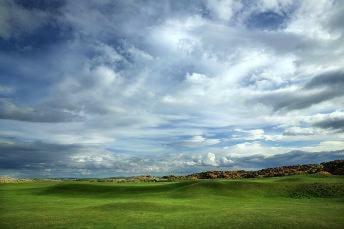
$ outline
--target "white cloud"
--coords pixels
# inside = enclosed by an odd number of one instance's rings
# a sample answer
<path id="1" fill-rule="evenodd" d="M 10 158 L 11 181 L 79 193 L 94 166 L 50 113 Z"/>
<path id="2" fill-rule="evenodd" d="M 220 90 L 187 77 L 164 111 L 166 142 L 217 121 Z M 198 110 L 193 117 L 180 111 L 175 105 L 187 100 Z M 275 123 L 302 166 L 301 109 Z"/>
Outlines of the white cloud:
<path id="1" fill-rule="evenodd" d="M 223 20 L 227 21 L 231 19 L 235 13 L 241 9 L 242 9 L 243 5 L 240 1 L 226 0 L 207 0 L 206 3 L 209 9 L 212 10 L 215 16 L 220 19 Z"/>
<path id="2" fill-rule="evenodd" d="M 263 145 L 259 142 L 244 142 L 226 148 L 225 151 L 226 151 L 228 155 L 235 157 L 242 157 L 259 154 L 269 156 L 281 153 L 285 153 L 289 151 L 290 151 L 290 149 L 283 147 L 265 146 Z"/>
<path id="3" fill-rule="evenodd" d="M 340 140 L 342 141 L 325 141 L 321 142 L 318 144 L 314 146 L 310 146 L 302 147 L 299 149 L 302 150 L 310 152 L 316 152 L 327 151 L 331 151 L 342 150 L 344 147 L 344 141 Z"/>
<path id="4" fill-rule="evenodd" d="M 285 128 L 284 134 L 287 135 L 292 135 L 290 136 L 297 135 L 295 136 L 300 135 L 306 135 L 306 136 L 310 135 L 314 135 L 318 132 L 320 132 L 320 131 L 313 128 L 307 128 L 295 127 L 291 127 L 286 129 Z"/>
<path id="5" fill-rule="evenodd" d="M 334 1 L 330 0 L 320 0 L 316 4 L 312 4 L 312 1 L 302 1 L 300 6 L 297 11 L 294 17 L 296 17 L 291 22 L 286 29 L 286 31 L 295 33 L 302 34 L 302 36 L 308 36 L 312 38 L 329 39 L 336 37 L 338 37 L 337 34 L 331 34 L 324 25 L 324 22 L 328 20 L 328 14 L 324 13 L 324 12 L 333 10 Z"/>
<path id="6" fill-rule="evenodd" d="M 198 135 L 199 136 L 194 136 L 189 139 L 183 141 L 177 144 L 179 145 L 187 147 L 197 147 L 208 146 L 215 145 L 221 142 L 220 139 L 212 139 L 203 137 Z"/>
<path id="7" fill-rule="evenodd" d="M 214 153 L 208 153 L 206 157 L 203 161 L 203 164 L 207 165 L 211 165 L 215 166 L 217 165 L 216 161 L 216 157 Z"/>

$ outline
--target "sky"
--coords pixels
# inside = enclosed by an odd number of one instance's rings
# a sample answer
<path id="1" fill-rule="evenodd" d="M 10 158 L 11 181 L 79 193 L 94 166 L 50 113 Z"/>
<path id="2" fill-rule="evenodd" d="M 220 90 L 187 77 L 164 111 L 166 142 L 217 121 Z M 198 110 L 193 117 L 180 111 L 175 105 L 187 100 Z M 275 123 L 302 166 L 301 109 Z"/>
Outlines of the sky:
<path id="1" fill-rule="evenodd" d="M 0 0 L 0 175 L 20 177 L 110 177 L 115 176 L 185 174 L 209 170 L 257 169 L 276 166 L 320 162 L 344 158 L 344 1 L 336 0 L 257 0 L 162 1 L 66 0 Z"/>

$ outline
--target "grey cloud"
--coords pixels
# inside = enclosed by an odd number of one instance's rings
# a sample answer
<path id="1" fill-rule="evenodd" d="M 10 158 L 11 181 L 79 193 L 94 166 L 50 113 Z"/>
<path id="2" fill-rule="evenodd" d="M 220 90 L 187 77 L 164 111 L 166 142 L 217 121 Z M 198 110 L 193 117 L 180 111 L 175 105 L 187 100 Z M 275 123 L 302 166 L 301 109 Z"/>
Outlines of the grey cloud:
<path id="1" fill-rule="evenodd" d="M 335 90 L 338 94 L 340 90 L 338 89 L 343 89 L 344 85 L 344 72 L 342 71 L 331 71 L 333 72 L 329 72 L 313 77 L 304 87 L 304 89 L 314 89 L 323 87 L 327 87 L 332 90 Z M 344 92 L 340 92 L 344 94 Z"/>
<path id="2" fill-rule="evenodd" d="M 20 121 L 37 122 L 63 122 L 80 121 L 80 117 L 76 114 L 71 112 L 55 109 L 48 107 L 40 107 L 36 108 L 28 107 L 20 107 L 6 100 L 0 100 L 0 119 L 16 120 Z"/>
<path id="3" fill-rule="evenodd" d="M 342 132 L 344 132 L 344 118 L 331 118 L 327 119 L 313 123 L 314 126 L 317 127 L 325 129 L 330 129 Z"/>
<path id="4" fill-rule="evenodd" d="M 334 2 L 334 9 L 330 16 L 328 21 L 326 22 L 324 26 L 325 26 L 336 32 L 339 32 L 343 37 L 344 28 L 343 24 L 344 18 L 343 9 L 344 11 L 344 5 L 343 1 L 337 0 L 335 1 Z"/>
<path id="5" fill-rule="evenodd" d="M 66 158 L 72 153 L 74 153 L 80 150 L 80 146 L 76 145 L 64 145 L 47 143 L 39 142 L 0 142 L 0 169 L 27 169 L 34 170 L 44 168 L 49 168 L 57 166 L 63 167 L 66 162 Z"/>
<path id="6" fill-rule="evenodd" d="M 82 172 L 88 170 L 95 172 L 100 169 L 109 174 L 109 171 L 115 171 L 119 172 L 125 170 L 130 163 L 125 157 L 113 155 L 111 153 L 96 146 L 76 144 L 66 144 L 46 143 L 37 141 L 35 142 L 25 142 L 17 141 L 15 142 L 0 142 L 0 174 L 15 170 L 19 172 L 21 176 L 29 176 L 38 177 L 46 175 L 51 176 L 82 176 Z M 54 171 L 53 173 L 45 174 L 46 170 Z"/>
<path id="7" fill-rule="evenodd" d="M 338 94 L 333 92 L 329 90 L 324 90 L 320 92 L 306 94 L 306 91 L 297 92 L 291 93 L 293 92 L 273 92 L 269 94 L 258 99 L 258 101 L 264 104 L 268 105 L 272 107 L 274 111 L 280 111 L 278 110 L 288 111 L 308 108 L 309 107 L 315 104 L 317 104 L 333 98 L 339 96 Z"/>
<path id="8" fill-rule="evenodd" d="M 299 90 L 291 92 L 271 92 L 268 94 L 256 99 L 259 102 L 272 107 L 274 111 L 284 110 L 288 111 L 293 110 L 304 109 L 316 104 L 339 97 L 344 95 L 343 86 L 344 88 L 344 73 L 341 71 L 335 71 L 318 75 L 314 77 L 309 81 Z"/>

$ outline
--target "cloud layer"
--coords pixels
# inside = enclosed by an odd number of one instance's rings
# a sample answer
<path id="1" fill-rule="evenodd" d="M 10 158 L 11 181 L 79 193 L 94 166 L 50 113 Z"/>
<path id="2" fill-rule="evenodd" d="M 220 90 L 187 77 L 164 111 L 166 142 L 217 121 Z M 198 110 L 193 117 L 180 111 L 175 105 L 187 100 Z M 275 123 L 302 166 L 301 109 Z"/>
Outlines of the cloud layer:
<path id="1" fill-rule="evenodd" d="M 70 1 L 33 1 L 5 0 L 0 3 L 0 165 L 0 174 L 10 174 L 40 176 L 111 176 L 119 174 L 189 172 L 212 168 L 253 168 L 278 164 L 276 160 L 297 163 L 341 158 L 344 147 L 343 121 L 344 117 L 344 62 L 343 15 L 344 3 L 338 0 L 298 1 L 261 0 L 253 2 L 224 0 L 191 2 L 187 1 Z M 251 157 L 260 163 L 251 163 Z"/>

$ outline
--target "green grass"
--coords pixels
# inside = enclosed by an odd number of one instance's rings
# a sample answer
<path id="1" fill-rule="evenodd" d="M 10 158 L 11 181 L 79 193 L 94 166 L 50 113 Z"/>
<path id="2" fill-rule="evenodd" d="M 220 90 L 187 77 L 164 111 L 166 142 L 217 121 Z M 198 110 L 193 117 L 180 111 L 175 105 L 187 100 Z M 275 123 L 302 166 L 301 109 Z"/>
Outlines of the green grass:
<path id="1" fill-rule="evenodd" d="M 344 228 L 344 176 L 321 177 L 317 176 L 292 176 L 290 177 L 235 180 L 211 180 L 151 183 L 123 183 L 119 184 L 111 183 L 63 182 L 38 182 L 0 185 L 0 228 Z"/>

